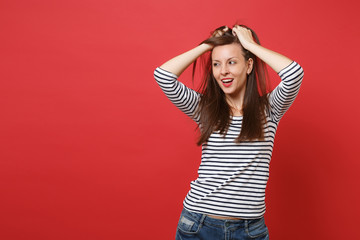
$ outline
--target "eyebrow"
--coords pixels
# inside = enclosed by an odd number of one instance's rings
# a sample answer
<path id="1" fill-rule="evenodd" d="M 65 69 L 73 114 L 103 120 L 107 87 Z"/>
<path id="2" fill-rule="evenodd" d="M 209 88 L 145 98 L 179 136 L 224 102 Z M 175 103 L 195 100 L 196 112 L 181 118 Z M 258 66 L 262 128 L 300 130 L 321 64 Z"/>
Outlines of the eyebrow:
<path id="1" fill-rule="evenodd" d="M 226 61 L 230 60 L 234 58 L 238 58 L 236 57 L 230 57 L 232 58 L 228 58 Z M 211 61 L 215 61 L 220 62 L 219 60 L 214 59 Z"/>

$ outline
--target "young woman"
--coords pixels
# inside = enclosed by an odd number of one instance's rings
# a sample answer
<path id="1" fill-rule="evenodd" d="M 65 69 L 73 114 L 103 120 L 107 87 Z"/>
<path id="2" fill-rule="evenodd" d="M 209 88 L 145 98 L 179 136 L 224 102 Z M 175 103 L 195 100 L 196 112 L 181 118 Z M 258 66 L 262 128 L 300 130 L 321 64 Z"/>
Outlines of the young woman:
<path id="1" fill-rule="evenodd" d="M 236 25 L 231 29 L 225 26 L 215 30 L 211 37 L 196 47 L 168 61 L 156 69 L 154 75 L 157 82 L 169 99 L 182 111 L 197 122 L 200 132 L 198 144 L 202 146 L 202 156 L 197 179 L 191 182 L 191 188 L 185 199 L 176 234 L 176 239 L 203 239 L 207 240 L 216 239 L 269 239 L 268 231 L 263 217 L 265 212 L 265 190 L 269 174 L 269 168 L 277 126 L 281 118 L 293 102 L 299 90 L 303 75 L 303 70 L 299 64 L 282 55 L 261 46 L 257 37 L 253 30 L 242 25 Z M 187 87 L 177 80 L 183 71 L 198 58 L 209 51 L 202 88 L 199 93 Z M 278 73 L 282 81 L 271 93 L 266 92 L 266 73 L 265 63 Z"/>

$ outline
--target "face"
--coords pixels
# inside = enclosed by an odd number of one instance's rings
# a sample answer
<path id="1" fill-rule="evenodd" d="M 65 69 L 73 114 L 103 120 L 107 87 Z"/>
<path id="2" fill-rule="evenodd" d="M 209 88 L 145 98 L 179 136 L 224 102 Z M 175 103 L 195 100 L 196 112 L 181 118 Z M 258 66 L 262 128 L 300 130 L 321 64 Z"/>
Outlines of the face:
<path id="1" fill-rule="evenodd" d="M 251 58 L 246 61 L 243 55 L 242 48 L 239 44 L 234 43 L 229 45 L 217 46 L 213 48 L 212 55 L 212 68 L 213 74 L 218 84 L 225 94 L 232 98 L 243 97 L 245 93 L 246 85 L 247 74 L 251 72 L 253 64 L 253 60 Z"/>

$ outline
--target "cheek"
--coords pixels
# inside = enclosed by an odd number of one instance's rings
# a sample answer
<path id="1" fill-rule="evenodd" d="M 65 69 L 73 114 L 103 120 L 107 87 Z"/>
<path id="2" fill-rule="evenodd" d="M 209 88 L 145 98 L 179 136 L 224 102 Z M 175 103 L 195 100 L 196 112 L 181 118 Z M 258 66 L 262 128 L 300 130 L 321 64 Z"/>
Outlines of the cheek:
<path id="1" fill-rule="evenodd" d="M 212 73 L 215 80 L 214 82 L 217 86 L 221 87 L 221 84 L 220 75 L 219 71 L 213 70 Z"/>
<path id="2" fill-rule="evenodd" d="M 212 71 L 213 76 L 218 82 L 219 76 L 220 74 L 218 70 L 213 68 Z"/>
<path id="3" fill-rule="evenodd" d="M 212 68 L 212 71 L 211 69 L 213 76 L 216 76 L 216 72 L 217 72 L 215 68 Z"/>
<path id="4" fill-rule="evenodd" d="M 245 66 L 244 68 L 242 68 L 238 69 L 240 68 L 234 69 L 233 74 L 237 76 L 241 76 L 242 77 L 246 75 L 247 68 L 246 70 Z"/>

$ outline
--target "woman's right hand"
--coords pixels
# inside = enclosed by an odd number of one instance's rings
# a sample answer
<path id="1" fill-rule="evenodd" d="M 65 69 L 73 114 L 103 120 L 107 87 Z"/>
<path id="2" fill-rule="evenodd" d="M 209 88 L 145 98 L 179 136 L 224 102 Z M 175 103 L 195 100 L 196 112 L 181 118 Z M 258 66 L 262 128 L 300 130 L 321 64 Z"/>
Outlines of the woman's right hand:
<path id="1" fill-rule="evenodd" d="M 224 27 L 220 27 L 215 30 L 214 31 L 211 36 L 212 37 L 218 37 L 222 36 L 225 32 L 229 30 L 230 29 L 226 26 L 222 26 Z"/>
<path id="2" fill-rule="evenodd" d="M 204 42 L 192 49 L 169 60 L 159 67 L 170 72 L 178 76 L 179 77 L 184 70 L 199 57 L 203 54 L 208 51 L 210 51 L 214 48 L 211 44 L 205 43 Z M 222 26 L 214 30 L 214 32 L 212 33 L 210 38 L 215 37 L 219 37 L 229 30 L 230 29 L 226 26 Z"/>

